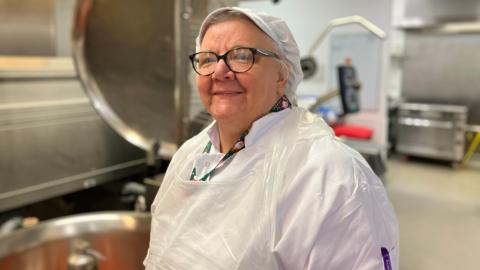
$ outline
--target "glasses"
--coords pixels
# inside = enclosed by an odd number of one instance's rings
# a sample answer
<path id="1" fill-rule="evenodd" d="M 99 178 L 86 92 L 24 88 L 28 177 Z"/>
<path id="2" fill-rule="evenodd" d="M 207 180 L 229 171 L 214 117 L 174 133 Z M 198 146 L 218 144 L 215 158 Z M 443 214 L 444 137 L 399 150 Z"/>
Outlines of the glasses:
<path id="1" fill-rule="evenodd" d="M 263 49 L 242 47 L 232 49 L 221 55 L 211 52 L 199 52 L 189 56 L 193 68 L 197 74 L 204 76 L 210 75 L 214 73 L 216 65 L 220 59 L 223 59 L 228 68 L 235 73 L 242 73 L 251 69 L 255 62 L 255 56 L 258 54 L 262 56 L 274 58 L 280 60 L 279 56 L 273 52 Z"/>

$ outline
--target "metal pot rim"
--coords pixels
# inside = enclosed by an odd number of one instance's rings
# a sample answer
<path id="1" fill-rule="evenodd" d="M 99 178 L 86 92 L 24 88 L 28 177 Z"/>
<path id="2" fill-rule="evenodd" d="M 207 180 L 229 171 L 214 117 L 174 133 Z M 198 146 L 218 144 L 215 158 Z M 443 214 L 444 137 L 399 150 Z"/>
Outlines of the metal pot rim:
<path id="1" fill-rule="evenodd" d="M 131 232 L 141 232 L 148 233 L 150 229 L 150 221 L 151 217 L 150 213 L 144 213 L 128 211 L 107 211 L 103 212 L 99 212 L 75 215 L 57 218 L 50 220 L 44 221 L 32 227 L 18 230 L 8 235 L 0 236 L 0 259 L 13 253 L 20 252 L 26 249 L 31 248 L 46 242 L 67 238 L 72 238 L 87 234 L 95 234 L 114 231 Z"/>

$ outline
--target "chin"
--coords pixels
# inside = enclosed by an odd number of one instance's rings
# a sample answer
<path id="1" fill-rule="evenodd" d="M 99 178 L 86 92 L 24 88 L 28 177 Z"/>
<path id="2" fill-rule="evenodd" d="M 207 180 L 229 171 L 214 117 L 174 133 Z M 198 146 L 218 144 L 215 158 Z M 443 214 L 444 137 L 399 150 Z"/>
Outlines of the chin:
<path id="1" fill-rule="evenodd" d="M 234 122 L 238 117 L 239 116 L 235 114 L 219 113 L 214 113 L 210 115 L 218 122 L 223 122 L 225 123 L 230 122 Z"/>
<path id="2" fill-rule="evenodd" d="M 231 122 L 235 122 L 245 117 L 246 112 L 245 112 L 241 110 L 236 110 L 232 108 L 228 108 L 218 109 L 219 108 L 210 110 L 210 113 L 215 120 L 219 122 L 222 122 L 226 123 Z"/>

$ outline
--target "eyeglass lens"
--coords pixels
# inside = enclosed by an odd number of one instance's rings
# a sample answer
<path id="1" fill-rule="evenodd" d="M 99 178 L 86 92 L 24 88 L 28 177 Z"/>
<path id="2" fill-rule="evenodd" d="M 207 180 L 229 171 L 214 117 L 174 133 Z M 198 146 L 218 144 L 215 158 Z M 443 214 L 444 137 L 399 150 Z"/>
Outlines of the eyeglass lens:
<path id="1" fill-rule="evenodd" d="M 234 72 L 238 73 L 248 71 L 252 67 L 254 60 L 254 56 L 253 52 L 249 49 L 245 48 L 238 48 L 230 51 L 226 53 L 224 58 L 228 67 Z M 194 67 L 197 72 L 201 75 L 209 75 L 213 73 L 215 69 L 216 65 L 219 60 L 221 56 L 217 56 L 216 54 L 209 52 L 202 52 L 196 54 L 193 59 Z"/>

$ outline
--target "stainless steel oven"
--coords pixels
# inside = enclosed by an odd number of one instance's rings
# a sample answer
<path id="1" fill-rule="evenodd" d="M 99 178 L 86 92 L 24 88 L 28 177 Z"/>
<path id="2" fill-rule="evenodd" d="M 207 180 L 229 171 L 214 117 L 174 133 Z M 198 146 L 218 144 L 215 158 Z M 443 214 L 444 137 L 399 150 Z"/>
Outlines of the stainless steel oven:
<path id="1" fill-rule="evenodd" d="M 399 111 L 397 121 L 397 134 L 398 138 L 397 151 L 403 154 L 451 161 L 455 163 L 461 161 L 464 154 L 465 134 L 467 119 L 467 106 L 432 104 L 410 103 L 402 103 L 399 107 Z"/>

